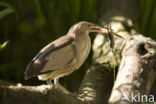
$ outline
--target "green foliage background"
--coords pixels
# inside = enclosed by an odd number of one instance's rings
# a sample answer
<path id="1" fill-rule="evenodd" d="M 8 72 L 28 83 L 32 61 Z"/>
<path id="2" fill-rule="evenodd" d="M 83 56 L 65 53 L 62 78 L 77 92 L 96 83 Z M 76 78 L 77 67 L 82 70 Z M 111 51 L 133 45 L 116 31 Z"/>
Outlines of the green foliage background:
<path id="1" fill-rule="evenodd" d="M 33 78 L 27 81 L 24 81 L 23 76 L 24 71 L 28 63 L 37 53 L 40 49 L 53 40 L 63 35 L 67 32 L 71 25 L 72 25 L 76 22 L 83 20 L 91 21 L 96 23 L 97 18 L 96 17 L 98 0 L 1 0 L 0 3 L 0 61 L 0 85 L 20 83 L 24 84 L 35 85 L 43 83 L 37 80 L 37 78 Z M 140 11 L 138 23 L 139 28 L 139 32 L 156 40 L 156 0 L 139 0 L 140 4 Z M 82 69 L 71 75 L 67 78 L 63 79 L 65 81 L 62 81 L 66 87 L 68 87 L 72 89 L 71 86 L 75 85 L 76 88 L 80 84 L 74 82 L 79 82 L 82 78 L 88 63 L 90 63 L 91 55 L 89 59 L 85 64 Z M 69 80 L 74 77 L 74 80 Z M 70 83 L 71 84 L 67 84 L 67 82 Z"/>
<path id="2" fill-rule="evenodd" d="M 138 21 L 139 25 L 139 32 L 145 35 L 146 36 L 153 38 L 155 41 L 156 39 L 156 0 L 140 0 L 140 8 L 139 23 Z"/>

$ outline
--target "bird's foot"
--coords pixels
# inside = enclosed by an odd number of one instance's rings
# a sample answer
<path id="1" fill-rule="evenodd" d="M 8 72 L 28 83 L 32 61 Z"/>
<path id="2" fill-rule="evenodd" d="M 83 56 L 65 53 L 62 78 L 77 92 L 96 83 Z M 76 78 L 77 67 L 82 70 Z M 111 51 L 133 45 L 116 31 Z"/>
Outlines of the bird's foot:
<path id="1" fill-rule="evenodd" d="M 71 96 L 80 100 L 84 102 L 84 96 L 77 93 L 70 93 Z"/>
<path id="2" fill-rule="evenodd" d="M 82 101 L 84 102 L 85 100 L 85 98 L 84 94 L 78 94 L 77 98 Z"/>

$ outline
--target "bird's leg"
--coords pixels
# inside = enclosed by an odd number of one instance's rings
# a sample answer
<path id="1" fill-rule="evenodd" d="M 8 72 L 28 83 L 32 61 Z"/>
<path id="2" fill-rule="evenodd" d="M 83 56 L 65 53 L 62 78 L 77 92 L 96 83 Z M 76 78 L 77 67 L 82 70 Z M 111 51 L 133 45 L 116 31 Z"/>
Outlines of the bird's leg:
<path id="1" fill-rule="evenodd" d="M 84 98 L 82 96 L 78 96 L 78 94 L 76 93 L 72 93 L 70 92 L 62 86 L 59 82 L 59 78 L 55 78 L 54 81 L 54 85 L 57 85 L 55 86 L 62 90 L 65 94 L 70 94 L 74 97 L 79 99 L 80 100 L 84 101 Z"/>
<path id="2" fill-rule="evenodd" d="M 49 79 L 46 81 L 48 85 L 53 86 L 52 81 L 51 83 L 51 79 Z"/>
<path id="3" fill-rule="evenodd" d="M 62 86 L 59 82 L 59 78 L 54 78 L 54 85 L 56 85 L 56 87 L 57 87 L 63 91 L 63 92 L 67 94 L 71 94 L 71 92 L 70 92 Z"/>

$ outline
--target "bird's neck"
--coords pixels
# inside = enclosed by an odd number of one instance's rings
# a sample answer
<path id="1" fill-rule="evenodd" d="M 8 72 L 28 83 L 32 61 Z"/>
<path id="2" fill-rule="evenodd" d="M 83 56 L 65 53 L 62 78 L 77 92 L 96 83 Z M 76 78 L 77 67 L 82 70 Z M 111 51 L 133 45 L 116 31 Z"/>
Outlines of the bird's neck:
<path id="1" fill-rule="evenodd" d="M 87 58 L 90 51 L 91 46 L 91 42 L 90 39 L 89 34 L 82 34 L 76 37 L 74 43 L 75 41 L 74 45 L 75 44 L 76 51 L 77 55 L 76 53 L 77 60 L 77 64 L 76 68 L 78 69 L 84 62 Z"/>

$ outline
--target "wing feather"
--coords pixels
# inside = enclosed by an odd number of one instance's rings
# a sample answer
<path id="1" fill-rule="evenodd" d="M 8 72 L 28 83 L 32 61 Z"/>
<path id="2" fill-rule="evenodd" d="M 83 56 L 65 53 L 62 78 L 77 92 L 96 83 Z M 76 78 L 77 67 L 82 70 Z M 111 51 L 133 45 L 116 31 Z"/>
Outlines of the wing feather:
<path id="1" fill-rule="evenodd" d="M 75 53 L 74 54 L 74 49 L 72 45 L 72 44 L 74 40 L 73 38 L 67 35 L 65 35 L 50 43 L 41 50 L 28 65 L 25 72 L 25 79 L 28 79 L 29 78 L 45 72 L 51 70 L 55 70 L 61 66 L 65 65 L 66 63 L 72 59 Z"/>

